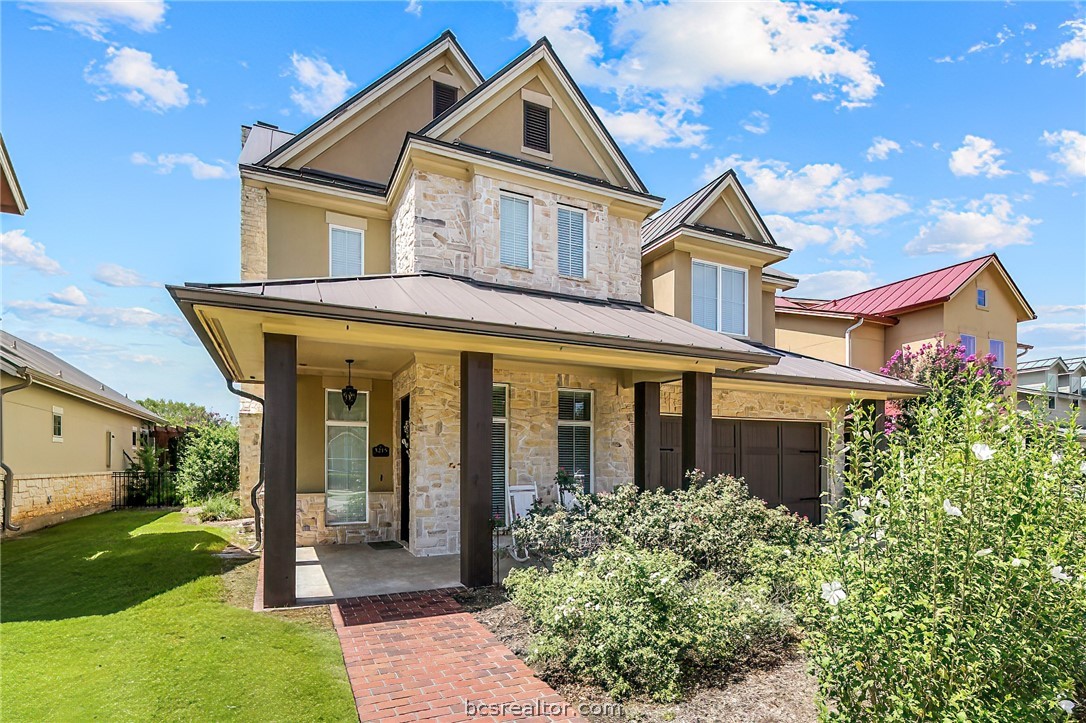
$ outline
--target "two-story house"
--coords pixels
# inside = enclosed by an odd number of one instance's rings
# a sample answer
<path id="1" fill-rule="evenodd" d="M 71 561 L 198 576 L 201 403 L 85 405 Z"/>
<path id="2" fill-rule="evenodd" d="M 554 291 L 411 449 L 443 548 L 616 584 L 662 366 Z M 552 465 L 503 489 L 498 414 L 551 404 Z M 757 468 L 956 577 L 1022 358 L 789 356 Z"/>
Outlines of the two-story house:
<path id="1" fill-rule="evenodd" d="M 255 397 L 240 410 L 243 493 L 255 487 L 263 467 L 265 541 L 263 590 L 266 605 L 293 602 L 296 543 L 400 540 L 416 556 L 459 554 L 462 582 L 472 586 L 492 581 L 492 523 L 520 515 L 536 498 L 555 499 L 554 475 L 563 468 L 587 491 L 607 492 L 622 484 L 677 487 L 687 470 L 730 471 L 748 476 L 757 494 L 817 519 L 826 478 L 821 468 L 829 410 L 856 394 L 875 401 L 923 391 L 908 383 L 772 349 L 772 292 L 796 281 L 763 267 L 788 255 L 771 237 L 732 174 L 712 185 L 693 215 L 671 209 L 645 225 L 664 202 L 650 193 L 544 38 L 486 80 L 448 32 L 297 135 L 261 123 L 243 130 L 241 212 L 242 282 L 169 287 L 171 293 L 230 385 L 241 384 Z"/>
<path id="2" fill-rule="evenodd" d="M 1080 438 L 1086 438 L 1086 357 L 1053 357 L 1019 361 L 1017 367 L 1016 389 L 1019 408 L 1024 409 L 1032 405 L 1038 405 L 1047 412 L 1048 417 L 1053 420 L 1073 417 L 1080 430 Z"/>
<path id="3" fill-rule="evenodd" d="M 1036 315 L 997 256 L 993 254 L 833 300 L 781 297 L 776 298 L 777 345 L 785 349 L 872 371 L 880 370 L 895 352 L 906 346 L 916 349 L 942 336 L 948 343 L 962 343 L 967 354 L 979 357 L 991 354 L 998 365 L 1013 372 L 1018 351 L 1017 323 L 1036 319 Z"/>

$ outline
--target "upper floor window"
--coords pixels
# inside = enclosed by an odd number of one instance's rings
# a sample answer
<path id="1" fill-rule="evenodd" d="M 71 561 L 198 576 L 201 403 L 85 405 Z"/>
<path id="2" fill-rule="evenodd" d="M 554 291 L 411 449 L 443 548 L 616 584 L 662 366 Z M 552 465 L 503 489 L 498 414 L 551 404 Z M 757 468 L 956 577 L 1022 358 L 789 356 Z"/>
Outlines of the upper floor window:
<path id="1" fill-rule="evenodd" d="M 966 357 L 976 357 L 976 337 L 972 335 L 962 334 L 960 336 L 960 343 L 962 347 L 964 347 Z"/>
<path id="2" fill-rule="evenodd" d="M 341 226 L 329 225 L 330 241 L 330 275 L 334 277 L 351 276 L 361 276 L 364 272 L 364 230 Z"/>
<path id="3" fill-rule="evenodd" d="M 550 153 L 550 125 L 549 121 L 550 109 L 544 106 L 524 100 L 523 105 L 524 124 L 523 145 L 527 148 L 546 153 Z"/>
<path id="4" fill-rule="evenodd" d="M 580 210 L 563 207 L 558 208 L 558 266 L 559 274 L 564 276 L 581 278 L 585 277 L 585 258 L 586 254 L 585 233 L 585 213 Z"/>
<path id="5" fill-rule="evenodd" d="M 435 81 L 433 83 L 433 117 L 435 118 L 457 102 L 458 96 L 458 87 Z"/>
<path id="6" fill-rule="evenodd" d="M 705 328 L 735 335 L 747 335 L 747 274 L 746 270 L 695 260 L 692 264 L 692 322 Z"/>
<path id="7" fill-rule="evenodd" d="M 983 308 L 987 308 L 987 293 L 986 289 L 978 288 L 977 291 L 977 306 Z"/>
<path id="8" fill-rule="evenodd" d="M 995 357 L 995 366 L 998 368 L 1005 368 L 1005 347 L 1003 341 L 995 339 L 989 339 L 989 353 Z"/>
<path id="9" fill-rule="evenodd" d="M 531 269 L 531 249 L 530 228 L 531 206 L 530 199 L 515 196 L 501 195 L 500 200 L 500 261 L 504 265 L 527 269 Z"/>

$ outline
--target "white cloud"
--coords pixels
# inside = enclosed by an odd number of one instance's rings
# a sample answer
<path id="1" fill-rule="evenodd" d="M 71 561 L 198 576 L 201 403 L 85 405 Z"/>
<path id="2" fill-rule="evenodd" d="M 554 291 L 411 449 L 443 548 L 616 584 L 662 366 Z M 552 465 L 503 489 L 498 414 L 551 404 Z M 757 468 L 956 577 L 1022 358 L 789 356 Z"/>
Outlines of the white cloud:
<path id="1" fill-rule="evenodd" d="M 1028 322 L 1023 324 L 1020 328 L 1021 333 L 1033 333 L 1041 331 L 1054 332 L 1058 333 L 1062 341 L 1077 341 L 1086 339 L 1086 323 L 1082 322 Z"/>
<path id="2" fill-rule="evenodd" d="M 1017 36 L 1005 24 L 1002 29 L 996 34 L 994 41 L 980 41 L 969 48 L 966 52 L 970 54 L 984 51 L 1002 46 L 1009 40 Z"/>
<path id="3" fill-rule="evenodd" d="M 831 222 L 846 226 L 875 226 L 909 212 L 909 204 L 900 196 L 881 191 L 891 183 L 891 178 L 866 174 L 856 177 L 838 164 L 809 164 L 794 171 L 786 162 L 775 160 L 743 159 L 735 155 L 710 162 L 703 174 L 706 179 L 716 177 L 730 168 L 740 169 L 749 180 L 748 190 L 761 210 L 785 214 L 808 214 L 804 221 Z"/>
<path id="4" fill-rule="evenodd" d="M 21 7 L 60 24 L 68 26 L 85 35 L 97 40 L 103 40 L 105 34 L 115 26 L 122 26 L 138 32 L 156 32 L 164 22 L 166 7 L 164 0 L 126 0 L 122 2 L 115 0 L 36 0 L 22 3 Z"/>
<path id="5" fill-rule="evenodd" d="M 848 39 L 853 17 L 836 8 L 785 2 L 741 3 L 618 3 L 589 0 L 567 3 L 528 0 L 517 5 L 517 33 L 531 41 L 547 36 L 577 81 L 614 94 L 618 108 L 611 114 L 635 122 L 646 131 L 637 137 L 642 146 L 694 144 L 688 118 L 699 114 L 704 94 L 736 85 L 755 85 L 772 93 L 796 81 L 805 80 L 823 87 L 818 99 L 836 99 L 842 107 L 852 108 L 869 105 L 882 84 L 866 51 L 852 47 Z M 646 114 L 671 116 L 662 128 L 684 128 L 683 140 L 640 117 Z M 607 28 L 606 34 L 592 35 L 597 28 Z"/>
<path id="6" fill-rule="evenodd" d="M 1044 132 L 1042 139 L 1045 144 L 1057 148 L 1049 157 L 1063 166 L 1066 173 L 1073 176 L 1086 176 L 1086 135 L 1073 130 L 1063 130 L 1055 132 Z"/>
<path id="7" fill-rule="evenodd" d="M 1027 174 L 1031 182 L 1035 184 L 1042 184 L 1047 183 L 1050 179 L 1048 174 L 1039 170 L 1032 169 L 1027 172 Z"/>
<path id="8" fill-rule="evenodd" d="M 977 255 L 1013 245 L 1031 244 L 1032 227 L 1041 222 L 1022 214 L 1015 214 L 1010 201 L 1005 195 L 989 194 L 982 198 L 970 201 L 961 209 L 948 202 L 935 202 L 931 208 L 936 220 L 921 227 L 916 237 L 906 244 L 905 251 L 911 255 L 938 253 L 949 253 L 961 257 Z"/>
<path id="9" fill-rule="evenodd" d="M 1053 315 L 1071 313 L 1086 313 L 1086 304 L 1060 304 L 1056 305 L 1049 305 L 1036 307 L 1039 315 L 1049 314 Z"/>
<path id="10" fill-rule="evenodd" d="M 336 70 L 324 58 L 307 56 L 294 52 L 291 56 L 291 67 L 287 74 L 295 79 L 299 85 L 291 88 L 291 100 L 305 113 L 316 116 L 322 115 L 342 102 L 346 97 L 353 84 L 348 78 L 345 72 Z"/>
<path id="11" fill-rule="evenodd" d="M 771 230 L 776 241 L 786 247 L 797 251 L 815 245 L 828 245 L 830 253 L 850 253 L 856 249 L 866 247 L 866 241 L 850 228 L 832 228 L 820 225 L 800 222 L 786 216 L 776 215 L 765 215 L 764 220 Z"/>
<path id="12" fill-rule="evenodd" d="M 93 60 L 85 70 L 85 80 L 100 88 L 99 100 L 111 99 L 116 92 L 134 106 L 160 113 L 173 109 L 186 107 L 190 101 L 187 84 L 181 82 L 176 72 L 156 65 L 150 53 L 127 47 L 109 47 L 106 51 L 106 61 L 100 68 Z"/>
<path id="13" fill-rule="evenodd" d="M 15 229 L 10 231 L 0 232 L 0 265 L 17 265 L 26 266 L 48 275 L 56 275 L 65 273 L 58 262 L 47 255 L 44 245 L 27 237 L 24 229 Z"/>
<path id="14" fill-rule="evenodd" d="M 51 292 L 49 295 L 50 300 L 56 303 L 74 306 L 84 306 L 88 304 L 88 300 L 84 292 L 74 285 L 70 285 L 65 288 L 57 292 Z"/>
<path id="15" fill-rule="evenodd" d="M 902 153 L 901 145 L 897 142 L 880 136 L 873 139 L 872 144 L 867 150 L 866 157 L 868 161 L 881 160 L 886 160 L 891 152 Z"/>
<path id="16" fill-rule="evenodd" d="M 768 114 L 760 111 L 753 111 L 741 124 L 743 129 L 753 134 L 762 135 L 768 132 L 770 127 Z"/>
<path id="17" fill-rule="evenodd" d="M 949 161 L 949 169 L 957 176 L 973 176 L 984 175 L 989 178 L 999 177 L 1008 175 L 1012 172 L 1003 167 L 1004 161 L 999 158 L 1005 153 L 998 148 L 992 140 L 973 135 L 966 135 L 960 148 L 952 152 Z"/>
<path id="18" fill-rule="evenodd" d="M 64 358 L 78 357 L 93 358 L 100 363 L 105 358 L 109 358 L 141 364 L 165 365 L 166 360 L 156 355 L 131 351 L 128 346 L 104 342 L 98 339 L 85 336 L 54 332 L 46 330 L 24 330 L 19 332 L 20 336 L 28 341 Z"/>
<path id="19" fill-rule="evenodd" d="M 148 280 L 137 271 L 114 263 L 103 263 L 98 266 L 92 277 L 95 281 L 111 287 L 156 287 L 162 285 L 158 282 Z"/>
<path id="20" fill-rule="evenodd" d="M 26 321 L 45 321 L 51 319 L 64 319 L 83 323 L 102 328 L 145 328 L 191 342 L 192 333 L 185 321 L 180 316 L 167 316 L 142 307 L 121 307 L 75 306 L 46 301 L 16 300 L 6 304 L 6 311 Z"/>
<path id="21" fill-rule="evenodd" d="M 204 162 L 192 153 L 182 153 L 160 154 L 154 159 L 142 152 L 132 153 L 130 159 L 133 164 L 153 166 L 158 174 L 169 174 L 178 166 L 184 166 L 188 167 L 193 178 L 198 180 L 223 179 L 233 177 L 233 170 L 224 163 L 212 164 Z"/>
<path id="22" fill-rule="evenodd" d="M 654 110 L 644 107 L 634 110 L 621 110 L 613 112 L 596 106 L 597 113 L 604 124 L 618 142 L 645 149 L 669 147 L 702 147 L 705 143 L 705 135 L 709 128 L 705 125 L 684 121 L 682 111 L 672 109 Z"/>
<path id="23" fill-rule="evenodd" d="M 810 274 L 801 274 L 797 275 L 800 281 L 793 294 L 802 297 L 821 299 L 831 299 L 851 295 L 871 288 L 877 285 L 877 276 L 874 272 L 849 269 L 832 270 Z"/>
<path id="24" fill-rule="evenodd" d="M 1066 41 L 1049 52 L 1047 56 L 1041 63 L 1054 67 L 1062 67 L 1068 64 L 1078 65 L 1078 76 L 1086 75 L 1086 18 L 1076 18 L 1063 23 L 1060 27 L 1066 28 L 1071 37 Z"/>
<path id="25" fill-rule="evenodd" d="M 406 13 L 420 17 L 422 13 L 422 5 L 420 0 L 408 0 L 405 10 Z"/>

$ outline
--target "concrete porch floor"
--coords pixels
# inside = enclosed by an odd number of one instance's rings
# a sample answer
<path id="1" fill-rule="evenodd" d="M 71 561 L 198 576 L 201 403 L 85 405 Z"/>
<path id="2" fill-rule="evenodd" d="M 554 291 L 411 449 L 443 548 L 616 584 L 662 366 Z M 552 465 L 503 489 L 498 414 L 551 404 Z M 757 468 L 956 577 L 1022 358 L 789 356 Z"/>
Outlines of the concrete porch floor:
<path id="1" fill-rule="evenodd" d="M 416 557 L 403 548 L 375 549 L 364 543 L 359 544 L 327 545 L 296 548 L 296 595 L 298 604 L 310 604 L 344 598 L 422 591 L 445 588 L 460 587 L 460 568 L 459 555 Z"/>

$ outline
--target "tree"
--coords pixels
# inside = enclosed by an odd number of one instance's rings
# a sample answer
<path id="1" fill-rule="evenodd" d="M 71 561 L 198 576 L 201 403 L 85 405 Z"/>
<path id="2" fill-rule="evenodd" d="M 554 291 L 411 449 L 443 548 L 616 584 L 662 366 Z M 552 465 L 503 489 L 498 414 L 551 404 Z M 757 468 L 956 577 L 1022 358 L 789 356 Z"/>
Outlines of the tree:
<path id="1" fill-rule="evenodd" d="M 237 426 L 230 424 L 207 424 L 187 434 L 177 475 L 178 488 L 187 504 L 201 503 L 212 496 L 236 492 L 239 488 L 239 442 Z"/>
<path id="2" fill-rule="evenodd" d="M 164 418 L 168 424 L 178 426 L 221 426 L 230 424 L 230 420 L 223 415 L 209 410 L 202 405 L 194 403 L 163 399 L 148 398 L 136 401 L 140 405 Z"/>

